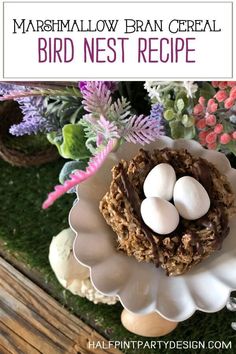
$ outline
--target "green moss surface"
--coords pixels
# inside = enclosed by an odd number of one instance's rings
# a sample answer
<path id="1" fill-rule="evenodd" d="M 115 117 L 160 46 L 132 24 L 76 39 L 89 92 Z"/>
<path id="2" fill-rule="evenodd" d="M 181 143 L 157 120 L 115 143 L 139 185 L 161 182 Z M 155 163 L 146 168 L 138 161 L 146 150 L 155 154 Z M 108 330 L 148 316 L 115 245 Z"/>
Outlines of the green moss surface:
<path id="1" fill-rule="evenodd" d="M 33 154 L 37 152 L 42 151 L 45 149 L 50 147 L 51 145 L 45 136 L 40 134 L 36 135 L 27 135 L 16 137 L 9 134 L 5 138 L 4 143 L 7 148 L 16 150 L 20 152 L 22 152 L 26 154 Z"/>
<path id="2" fill-rule="evenodd" d="M 133 335 L 124 329 L 120 323 L 120 316 L 122 308 L 119 304 L 114 306 L 102 305 L 95 305 L 84 299 L 72 295 L 63 289 L 57 282 L 50 268 L 48 261 L 48 248 L 52 237 L 68 226 L 67 216 L 75 196 L 66 195 L 47 211 L 41 210 L 41 205 L 47 194 L 57 182 L 59 172 L 64 162 L 60 161 L 37 168 L 20 168 L 12 167 L 4 162 L 0 161 L 0 239 L 4 241 L 8 250 L 27 264 L 29 268 L 34 268 L 40 271 L 46 283 L 51 285 L 51 294 L 86 322 L 94 327 L 103 335 L 112 340 L 139 340 L 144 341 L 148 339 Z M 169 335 L 158 339 L 166 342 L 183 340 L 190 341 L 196 340 L 207 341 L 211 340 L 218 341 L 232 342 L 232 350 L 211 350 L 197 349 L 179 350 L 163 349 L 159 350 L 145 349 L 131 349 L 123 350 L 124 353 L 141 353 L 145 354 L 160 353 L 168 354 L 179 353 L 225 353 L 236 353 L 236 332 L 232 330 L 230 325 L 232 321 L 236 321 L 236 313 L 231 313 L 225 309 L 215 314 L 196 313 L 192 318 L 180 324 L 176 330 Z M 181 294 L 176 293 L 177 299 Z"/>

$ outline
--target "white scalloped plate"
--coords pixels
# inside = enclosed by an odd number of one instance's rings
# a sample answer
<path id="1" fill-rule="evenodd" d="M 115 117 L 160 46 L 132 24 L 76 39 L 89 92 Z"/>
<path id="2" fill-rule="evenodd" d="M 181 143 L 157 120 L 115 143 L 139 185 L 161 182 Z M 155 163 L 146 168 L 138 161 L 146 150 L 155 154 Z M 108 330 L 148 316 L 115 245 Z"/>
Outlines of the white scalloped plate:
<path id="1" fill-rule="evenodd" d="M 223 248 L 195 267 L 184 276 L 168 277 L 161 268 L 155 268 L 153 264 L 139 263 L 133 258 L 117 252 L 115 246 L 115 234 L 105 221 L 99 211 L 99 202 L 108 190 L 111 180 L 110 168 L 122 158 L 129 161 L 138 151 L 140 146 L 132 144 L 125 144 L 115 154 L 111 154 L 109 158 L 95 176 L 80 185 L 78 189 L 80 199 L 72 208 L 69 217 L 70 225 L 77 235 L 74 245 L 74 253 L 77 260 L 90 268 L 91 279 L 96 289 L 106 295 L 114 295 L 118 296 L 122 304 L 126 309 L 138 314 L 145 314 L 156 311 L 166 318 L 173 321 L 182 321 L 188 318 L 197 310 L 205 312 L 216 312 L 224 307 L 231 291 L 236 289 L 236 217 L 230 221 L 231 232 L 224 242 Z M 145 146 L 146 149 L 151 151 L 155 148 L 171 147 L 177 149 L 184 147 L 194 155 L 200 156 L 214 163 L 217 168 L 227 176 L 236 196 L 236 170 L 232 169 L 226 157 L 221 153 L 204 149 L 201 145 L 194 141 L 184 140 L 175 140 L 165 137 L 154 143 Z"/>

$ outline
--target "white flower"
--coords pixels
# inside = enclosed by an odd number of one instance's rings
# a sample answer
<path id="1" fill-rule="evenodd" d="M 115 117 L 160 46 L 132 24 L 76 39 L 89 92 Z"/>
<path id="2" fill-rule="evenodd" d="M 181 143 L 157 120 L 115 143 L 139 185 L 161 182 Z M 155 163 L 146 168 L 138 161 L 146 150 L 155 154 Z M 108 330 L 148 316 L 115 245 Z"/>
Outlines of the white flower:
<path id="1" fill-rule="evenodd" d="M 184 81 L 183 83 L 183 87 L 184 87 L 187 93 L 187 96 L 192 98 L 194 93 L 196 93 L 198 89 L 198 85 L 192 81 Z"/>
<path id="2" fill-rule="evenodd" d="M 150 98 L 155 101 L 156 99 L 156 102 L 161 102 L 161 100 L 160 95 L 158 90 L 160 86 L 159 85 L 158 86 L 156 81 L 146 81 L 144 85 L 144 87 L 147 91 Z"/>
<path id="3" fill-rule="evenodd" d="M 144 83 L 144 87 L 147 91 L 149 96 L 154 103 L 158 102 L 162 104 L 162 99 L 166 92 L 167 92 L 172 89 L 176 91 L 176 90 L 183 89 L 186 91 L 187 97 L 193 97 L 195 92 L 198 90 L 198 85 L 192 81 L 147 81 Z"/>

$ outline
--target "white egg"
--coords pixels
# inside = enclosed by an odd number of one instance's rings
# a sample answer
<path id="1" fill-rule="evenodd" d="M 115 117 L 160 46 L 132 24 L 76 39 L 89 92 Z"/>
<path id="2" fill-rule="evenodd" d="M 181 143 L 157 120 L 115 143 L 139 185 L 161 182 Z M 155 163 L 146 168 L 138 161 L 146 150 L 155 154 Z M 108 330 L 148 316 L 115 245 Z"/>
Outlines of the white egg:
<path id="1" fill-rule="evenodd" d="M 124 309 L 121 315 L 121 321 L 124 327 L 131 332 L 141 336 L 152 337 L 158 337 L 166 335 L 171 332 L 177 327 L 178 323 L 167 320 L 157 313 L 150 313 L 146 315 L 143 315 L 132 313 Z"/>
<path id="2" fill-rule="evenodd" d="M 144 222 L 147 226 L 155 232 L 162 235 L 168 234 L 175 230 L 178 225 L 179 221 L 179 215 L 177 210 L 174 205 L 167 201 L 163 199 L 155 197 L 147 197 L 141 204 L 141 215 Z"/>
<path id="3" fill-rule="evenodd" d="M 150 171 L 145 180 L 143 186 L 144 193 L 146 197 L 158 197 L 167 200 L 171 200 L 173 196 L 173 191 L 176 180 L 176 174 L 174 168 L 170 165 L 166 163 L 161 163 L 156 166 Z"/>
<path id="4" fill-rule="evenodd" d="M 207 213 L 210 207 L 210 199 L 207 192 L 203 186 L 194 178 L 189 176 L 185 176 L 176 181 L 173 195 L 174 199 L 174 203 L 179 213 L 184 219 L 191 220 L 195 220 L 201 217 Z"/>

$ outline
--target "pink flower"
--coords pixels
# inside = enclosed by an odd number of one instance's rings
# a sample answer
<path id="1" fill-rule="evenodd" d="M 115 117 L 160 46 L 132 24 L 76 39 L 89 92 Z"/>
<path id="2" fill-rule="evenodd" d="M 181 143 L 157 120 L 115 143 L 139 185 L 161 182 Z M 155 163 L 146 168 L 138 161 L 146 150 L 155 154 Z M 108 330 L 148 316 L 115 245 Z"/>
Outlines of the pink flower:
<path id="1" fill-rule="evenodd" d="M 207 144 L 212 144 L 216 142 L 217 138 L 217 134 L 215 132 L 211 132 L 207 134 L 206 139 Z"/>
<path id="2" fill-rule="evenodd" d="M 225 101 L 228 96 L 227 92 L 225 90 L 222 90 L 218 91 L 214 97 L 216 98 L 218 102 L 221 102 Z"/>
<path id="3" fill-rule="evenodd" d="M 214 129 L 214 132 L 217 134 L 221 134 L 223 131 L 223 125 L 221 124 L 217 124 Z"/>
<path id="4" fill-rule="evenodd" d="M 218 105 L 213 98 L 209 100 L 207 104 L 207 109 L 209 113 L 213 113 L 216 112 L 217 108 L 218 110 Z"/>
<path id="5" fill-rule="evenodd" d="M 235 86 L 231 88 L 230 93 L 230 97 L 232 100 L 236 100 L 236 86 Z"/>
<path id="6" fill-rule="evenodd" d="M 226 81 L 220 81 L 218 87 L 221 89 L 226 89 L 228 85 L 228 82 Z"/>
<path id="7" fill-rule="evenodd" d="M 235 102 L 232 98 L 229 97 L 229 98 L 225 100 L 224 105 L 226 109 L 228 109 L 232 108 Z"/>
<path id="8" fill-rule="evenodd" d="M 219 144 L 225 145 L 229 144 L 232 140 L 236 141 L 236 130 L 233 129 L 233 124 L 229 118 L 231 113 L 230 110 L 235 105 L 236 108 L 236 82 L 217 81 L 213 81 L 212 86 L 219 89 L 217 93 L 215 93 L 213 97 L 206 101 L 202 95 L 199 99 L 198 103 L 193 110 L 196 120 L 195 124 L 198 131 L 198 140 L 201 144 L 209 149 L 214 150 L 221 146 Z M 225 120 L 227 125 L 227 129 L 224 129 L 224 125 L 222 124 L 222 120 Z M 229 134 L 228 131 L 232 131 Z"/>
<path id="9" fill-rule="evenodd" d="M 197 104 L 194 108 L 193 113 L 194 111 L 194 115 L 198 116 L 199 114 L 200 116 L 203 111 L 203 106 L 201 104 Z"/>
<path id="10" fill-rule="evenodd" d="M 211 83 L 214 88 L 217 88 L 219 84 L 219 81 L 212 81 L 212 83 Z"/>
<path id="11" fill-rule="evenodd" d="M 217 148 L 217 144 L 215 143 L 210 143 L 212 144 L 207 144 L 208 149 L 215 150 Z"/>
<path id="12" fill-rule="evenodd" d="M 203 118 L 199 120 L 198 121 L 196 125 L 198 129 L 204 129 L 206 126 L 206 122 L 205 118 Z"/>
<path id="13" fill-rule="evenodd" d="M 236 81 L 228 81 L 227 83 L 229 87 L 231 87 L 236 86 Z"/>
<path id="14" fill-rule="evenodd" d="M 216 123 L 216 116 L 212 114 L 206 117 L 206 124 L 209 126 L 214 126 Z"/>
<path id="15" fill-rule="evenodd" d="M 200 105 L 204 107 L 205 105 L 205 103 L 206 99 L 202 96 L 201 96 L 198 101 Z"/>
<path id="16" fill-rule="evenodd" d="M 228 144 L 231 140 L 231 138 L 230 134 L 226 133 L 225 133 L 221 135 L 220 138 L 220 143 L 226 145 L 224 144 Z"/>
<path id="17" fill-rule="evenodd" d="M 204 145 L 205 145 L 206 141 L 206 136 L 208 135 L 208 131 L 200 131 L 198 136 L 201 144 Z"/>

